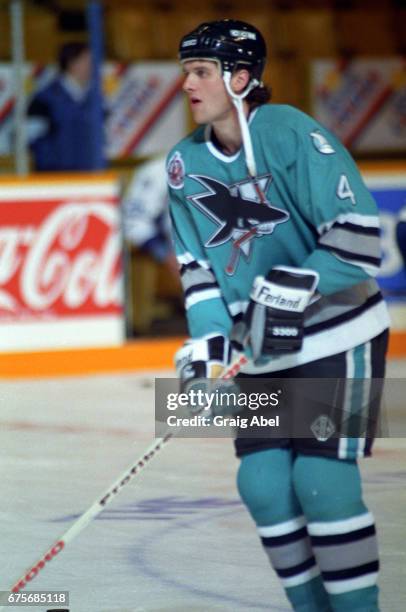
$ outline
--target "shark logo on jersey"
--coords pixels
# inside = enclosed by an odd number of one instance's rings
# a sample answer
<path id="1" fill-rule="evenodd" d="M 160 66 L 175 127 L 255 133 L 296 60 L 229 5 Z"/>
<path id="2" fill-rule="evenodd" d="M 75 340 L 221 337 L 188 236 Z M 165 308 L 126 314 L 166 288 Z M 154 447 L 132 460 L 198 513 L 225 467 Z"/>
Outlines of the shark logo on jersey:
<path id="1" fill-rule="evenodd" d="M 232 240 L 233 249 L 242 254 L 248 259 L 251 252 L 252 240 L 272 233 L 278 223 L 288 221 L 289 213 L 272 205 L 267 201 L 262 202 L 251 178 L 229 186 L 213 178 L 200 175 L 190 175 L 191 178 L 197 181 L 207 189 L 203 192 L 187 198 L 204 214 L 218 226 L 205 244 L 206 247 L 216 247 Z M 272 180 L 272 176 L 268 174 L 257 179 L 259 189 L 265 194 Z"/>
<path id="2" fill-rule="evenodd" d="M 312 132 L 311 131 L 310 135 L 312 139 L 314 147 L 321 153 L 327 155 L 334 154 L 335 152 L 334 148 L 330 144 L 325 137 L 320 131 L 316 130 Z"/>

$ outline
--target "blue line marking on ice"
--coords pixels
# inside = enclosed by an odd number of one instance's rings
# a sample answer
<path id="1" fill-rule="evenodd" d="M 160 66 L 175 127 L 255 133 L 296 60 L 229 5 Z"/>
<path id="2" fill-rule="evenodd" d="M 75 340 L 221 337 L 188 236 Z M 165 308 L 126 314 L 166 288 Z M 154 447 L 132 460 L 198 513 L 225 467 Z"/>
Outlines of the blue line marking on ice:
<path id="1" fill-rule="evenodd" d="M 242 507 L 242 503 L 238 500 L 231 500 L 218 497 L 208 497 L 191 499 L 178 496 L 167 496 L 165 497 L 151 498 L 132 503 L 126 504 L 120 507 L 107 508 L 94 520 L 144 520 L 153 521 L 172 520 L 184 516 L 189 516 L 203 510 L 207 510 L 235 507 Z M 60 523 L 67 523 L 79 518 L 80 514 L 73 514 L 51 519 L 51 522 Z"/>

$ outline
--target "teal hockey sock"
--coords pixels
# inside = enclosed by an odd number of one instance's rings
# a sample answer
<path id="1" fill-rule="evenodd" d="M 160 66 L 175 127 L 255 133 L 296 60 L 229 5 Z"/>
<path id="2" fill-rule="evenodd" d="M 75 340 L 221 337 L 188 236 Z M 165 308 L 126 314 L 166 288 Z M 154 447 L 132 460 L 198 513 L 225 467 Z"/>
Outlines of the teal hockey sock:
<path id="1" fill-rule="evenodd" d="M 378 600 L 378 589 L 376 585 L 379 564 L 374 519 L 362 500 L 361 481 L 358 466 L 355 461 L 344 461 L 330 458 L 300 455 L 295 460 L 293 470 L 294 489 L 307 520 L 307 526 L 317 563 L 321 571 L 325 588 L 328 594 L 331 608 L 334 612 L 375 612 L 379 611 Z"/>
<path id="2" fill-rule="evenodd" d="M 283 586 L 293 609 L 297 612 L 331 612 L 328 599 L 312 549 L 306 526 L 306 521 L 293 487 L 292 477 L 293 457 L 291 451 L 284 449 L 270 449 L 243 456 L 238 474 L 237 482 L 240 495 L 256 524 L 265 551 Z"/>

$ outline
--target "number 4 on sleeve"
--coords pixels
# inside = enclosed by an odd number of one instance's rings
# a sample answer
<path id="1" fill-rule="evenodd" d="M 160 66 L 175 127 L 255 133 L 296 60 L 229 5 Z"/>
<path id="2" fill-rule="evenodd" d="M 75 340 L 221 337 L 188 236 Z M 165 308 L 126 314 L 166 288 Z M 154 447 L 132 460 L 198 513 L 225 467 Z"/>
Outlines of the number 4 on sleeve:
<path id="1" fill-rule="evenodd" d="M 337 196 L 341 199 L 345 199 L 349 198 L 354 206 L 356 203 L 356 199 L 354 194 L 350 186 L 347 176 L 343 173 L 340 177 L 337 189 Z"/>

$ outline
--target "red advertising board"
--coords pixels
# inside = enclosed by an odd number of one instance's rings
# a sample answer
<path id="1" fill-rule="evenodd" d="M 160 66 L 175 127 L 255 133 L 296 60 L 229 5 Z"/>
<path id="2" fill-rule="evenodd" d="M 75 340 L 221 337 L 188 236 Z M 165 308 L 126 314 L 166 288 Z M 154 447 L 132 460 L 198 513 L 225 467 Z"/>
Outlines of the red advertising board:
<path id="1" fill-rule="evenodd" d="M 123 334 L 123 324 L 120 223 L 116 181 L 112 177 L 84 178 L 75 175 L 10 182 L 0 181 L 0 350 L 19 350 L 47 347 L 86 346 L 121 343 Z"/>

